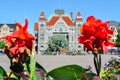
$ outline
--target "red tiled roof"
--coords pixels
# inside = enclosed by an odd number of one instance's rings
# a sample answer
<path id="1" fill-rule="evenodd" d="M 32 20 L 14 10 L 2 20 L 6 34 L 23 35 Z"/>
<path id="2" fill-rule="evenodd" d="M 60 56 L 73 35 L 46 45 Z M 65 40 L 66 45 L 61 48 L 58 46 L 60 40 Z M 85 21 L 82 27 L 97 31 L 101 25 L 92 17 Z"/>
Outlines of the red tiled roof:
<path id="1" fill-rule="evenodd" d="M 76 20 L 82 20 L 82 17 L 79 11 L 76 18 Z"/>
<path id="2" fill-rule="evenodd" d="M 63 20 L 65 21 L 68 26 L 74 26 L 75 24 L 71 21 L 73 20 L 69 20 L 71 19 L 67 16 L 62 16 Z"/>
<path id="3" fill-rule="evenodd" d="M 68 16 L 62 16 L 62 18 L 68 26 L 74 26 L 75 25 L 70 19 Z M 53 16 L 51 20 L 47 23 L 47 26 L 52 26 L 56 23 L 59 18 L 59 16 Z"/>
<path id="4" fill-rule="evenodd" d="M 52 26 L 56 23 L 59 18 L 59 16 L 53 16 L 51 20 L 48 22 L 47 21 L 47 26 Z"/>
<path id="5" fill-rule="evenodd" d="M 46 20 L 45 15 L 44 17 L 44 12 L 41 12 L 39 19 L 40 20 Z"/>
<path id="6" fill-rule="evenodd" d="M 37 31 L 38 29 L 38 23 L 35 23 L 34 26 L 34 31 Z"/>

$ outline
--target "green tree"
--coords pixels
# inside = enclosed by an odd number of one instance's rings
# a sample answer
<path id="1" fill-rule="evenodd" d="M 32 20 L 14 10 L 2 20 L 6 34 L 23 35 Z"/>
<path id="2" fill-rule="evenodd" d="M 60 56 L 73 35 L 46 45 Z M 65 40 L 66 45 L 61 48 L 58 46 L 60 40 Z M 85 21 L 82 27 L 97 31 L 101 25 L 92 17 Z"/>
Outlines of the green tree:
<path id="1" fill-rule="evenodd" d="M 52 52 L 55 51 L 59 51 L 61 47 L 62 48 L 68 48 L 68 44 L 67 40 L 64 35 L 56 34 L 57 35 L 53 35 L 52 38 L 51 36 L 48 42 L 48 47 L 49 45 L 48 50 Z"/>
<path id="2" fill-rule="evenodd" d="M 116 42 L 116 46 L 119 47 L 120 47 L 120 29 L 116 30 L 118 31 L 118 34 Z"/>
<path id="3" fill-rule="evenodd" d="M 4 48 L 4 47 L 6 43 L 6 41 L 4 40 L 0 40 L 0 49 Z"/>

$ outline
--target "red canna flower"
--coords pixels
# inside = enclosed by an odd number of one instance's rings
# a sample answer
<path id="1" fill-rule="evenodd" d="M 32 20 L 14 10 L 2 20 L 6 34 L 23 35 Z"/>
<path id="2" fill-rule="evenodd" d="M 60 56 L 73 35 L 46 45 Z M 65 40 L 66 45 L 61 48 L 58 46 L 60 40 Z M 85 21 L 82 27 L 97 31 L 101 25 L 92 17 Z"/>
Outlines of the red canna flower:
<path id="1" fill-rule="evenodd" d="M 85 44 L 84 45 L 87 49 L 88 51 L 92 51 L 94 53 L 103 53 L 104 49 L 105 50 L 107 51 L 107 47 L 105 46 L 115 46 L 115 43 L 111 42 L 110 41 L 111 36 L 113 33 L 113 31 L 108 28 L 108 25 L 109 21 L 105 22 L 100 21 L 102 20 L 97 19 L 93 16 L 89 16 L 86 21 L 87 22 L 83 24 L 80 30 L 80 31 L 82 35 L 83 36 L 79 36 L 78 39 L 79 43 Z"/>
<path id="2" fill-rule="evenodd" d="M 33 40 L 35 40 L 35 37 L 27 31 L 28 25 L 28 21 L 29 20 L 25 19 L 25 25 L 23 26 L 19 23 L 17 22 L 15 25 L 19 27 L 19 30 L 14 31 L 13 34 L 7 36 L 0 39 L 5 39 L 7 42 L 8 43 L 10 44 L 6 46 L 8 46 L 7 50 L 8 49 L 9 49 L 11 57 L 12 56 L 14 56 L 20 54 L 25 53 L 26 48 L 30 50 L 31 53 L 33 45 Z"/>

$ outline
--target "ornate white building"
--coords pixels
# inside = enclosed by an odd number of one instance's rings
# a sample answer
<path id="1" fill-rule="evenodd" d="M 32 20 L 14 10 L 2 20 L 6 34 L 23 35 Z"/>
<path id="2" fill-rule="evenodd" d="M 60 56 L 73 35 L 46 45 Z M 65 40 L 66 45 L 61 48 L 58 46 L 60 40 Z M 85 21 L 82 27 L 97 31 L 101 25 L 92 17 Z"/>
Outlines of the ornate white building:
<path id="1" fill-rule="evenodd" d="M 82 44 L 79 44 L 78 41 L 78 36 L 80 36 L 80 32 L 79 30 L 82 24 L 83 24 L 82 20 L 82 16 L 81 16 L 80 12 L 78 12 L 75 19 L 73 18 L 73 14 L 71 11 L 70 15 L 65 15 L 67 14 L 63 11 L 65 10 L 57 9 L 48 21 L 48 18 L 47 20 L 44 14 L 44 12 L 41 12 L 39 19 L 39 21 L 34 24 L 34 33 L 36 37 L 36 47 L 39 53 L 42 51 L 46 50 L 48 47 L 48 41 L 51 36 L 56 34 L 60 34 L 65 36 L 68 42 L 69 46 L 69 50 L 83 50 L 83 48 Z"/>
<path id="2" fill-rule="evenodd" d="M 0 37 L 3 37 L 9 35 L 14 32 L 17 28 L 15 25 L 16 24 L 0 24 Z"/>
<path id="3" fill-rule="evenodd" d="M 110 26 L 109 28 L 113 30 L 113 34 L 111 38 L 112 43 L 113 42 L 116 42 L 118 33 L 117 30 L 116 26 Z"/>

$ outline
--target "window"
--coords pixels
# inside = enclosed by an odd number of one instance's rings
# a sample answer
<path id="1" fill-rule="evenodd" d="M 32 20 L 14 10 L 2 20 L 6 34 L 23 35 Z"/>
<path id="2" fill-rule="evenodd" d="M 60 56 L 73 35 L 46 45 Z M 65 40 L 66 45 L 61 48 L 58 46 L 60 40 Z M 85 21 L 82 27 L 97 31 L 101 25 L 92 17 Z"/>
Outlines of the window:
<path id="1" fill-rule="evenodd" d="M 6 31 L 9 29 L 7 27 L 3 27 L 3 30 Z"/>
<path id="2" fill-rule="evenodd" d="M 38 43 L 38 39 L 36 39 L 35 42 Z"/>
<path id="3" fill-rule="evenodd" d="M 50 31 L 50 29 L 46 29 L 49 31 Z"/>
<path id="4" fill-rule="evenodd" d="M 67 33 L 66 38 L 69 43 L 69 35 Z"/>
<path id="5" fill-rule="evenodd" d="M 59 32 L 63 32 L 63 30 L 61 26 L 59 29 Z"/>
<path id="6" fill-rule="evenodd" d="M 35 33 L 35 37 L 38 37 L 38 35 L 39 34 Z"/>
<path id="7" fill-rule="evenodd" d="M 77 36 L 80 36 L 80 34 L 77 34 Z"/>
<path id="8" fill-rule="evenodd" d="M 10 30 L 10 32 L 13 32 L 14 31 L 12 27 Z"/>
<path id="9" fill-rule="evenodd" d="M 80 44 L 78 47 L 79 48 L 81 48 Z"/>
<path id="10" fill-rule="evenodd" d="M 78 24 L 77 27 L 81 27 L 81 24 Z"/>
<path id="11" fill-rule="evenodd" d="M 40 34 L 40 36 L 44 37 L 44 34 Z"/>
<path id="12" fill-rule="evenodd" d="M 74 29 L 72 28 L 69 30 L 74 31 Z"/>
<path id="13" fill-rule="evenodd" d="M 72 41 L 74 41 L 73 35 L 72 37 Z"/>
<path id="14" fill-rule="evenodd" d="M 8 30 L 7 26 L 6 28 L 6 32 Z"/>
<path id="15" fill-rule="evenodd" d="M 120 24 L 117 25 L 120 26 Z"/>
<path id="16" fill-rule="evenodd" d="M 43 47 L 43 45 L 40 46 Z"/>
<path id="17" fill-rule="evenodd" d="M 111 30 L 115 30 L 115 28 L 113 27 L 111 27 Z"/>
<path id="18" fill-rule="evenodd" d="M 41 24 L 40 27 L 44 27 L 44 24 Z"/>
<path id="19" fill-rule="evenodd" d="M 5 31 L 5 28 L 3 28 L 3 31 Z"/>
<path id="20" fill-rule="evenodd" d="M 44 40 L 44 37 L 40 37 L 40 40 Z"/>

